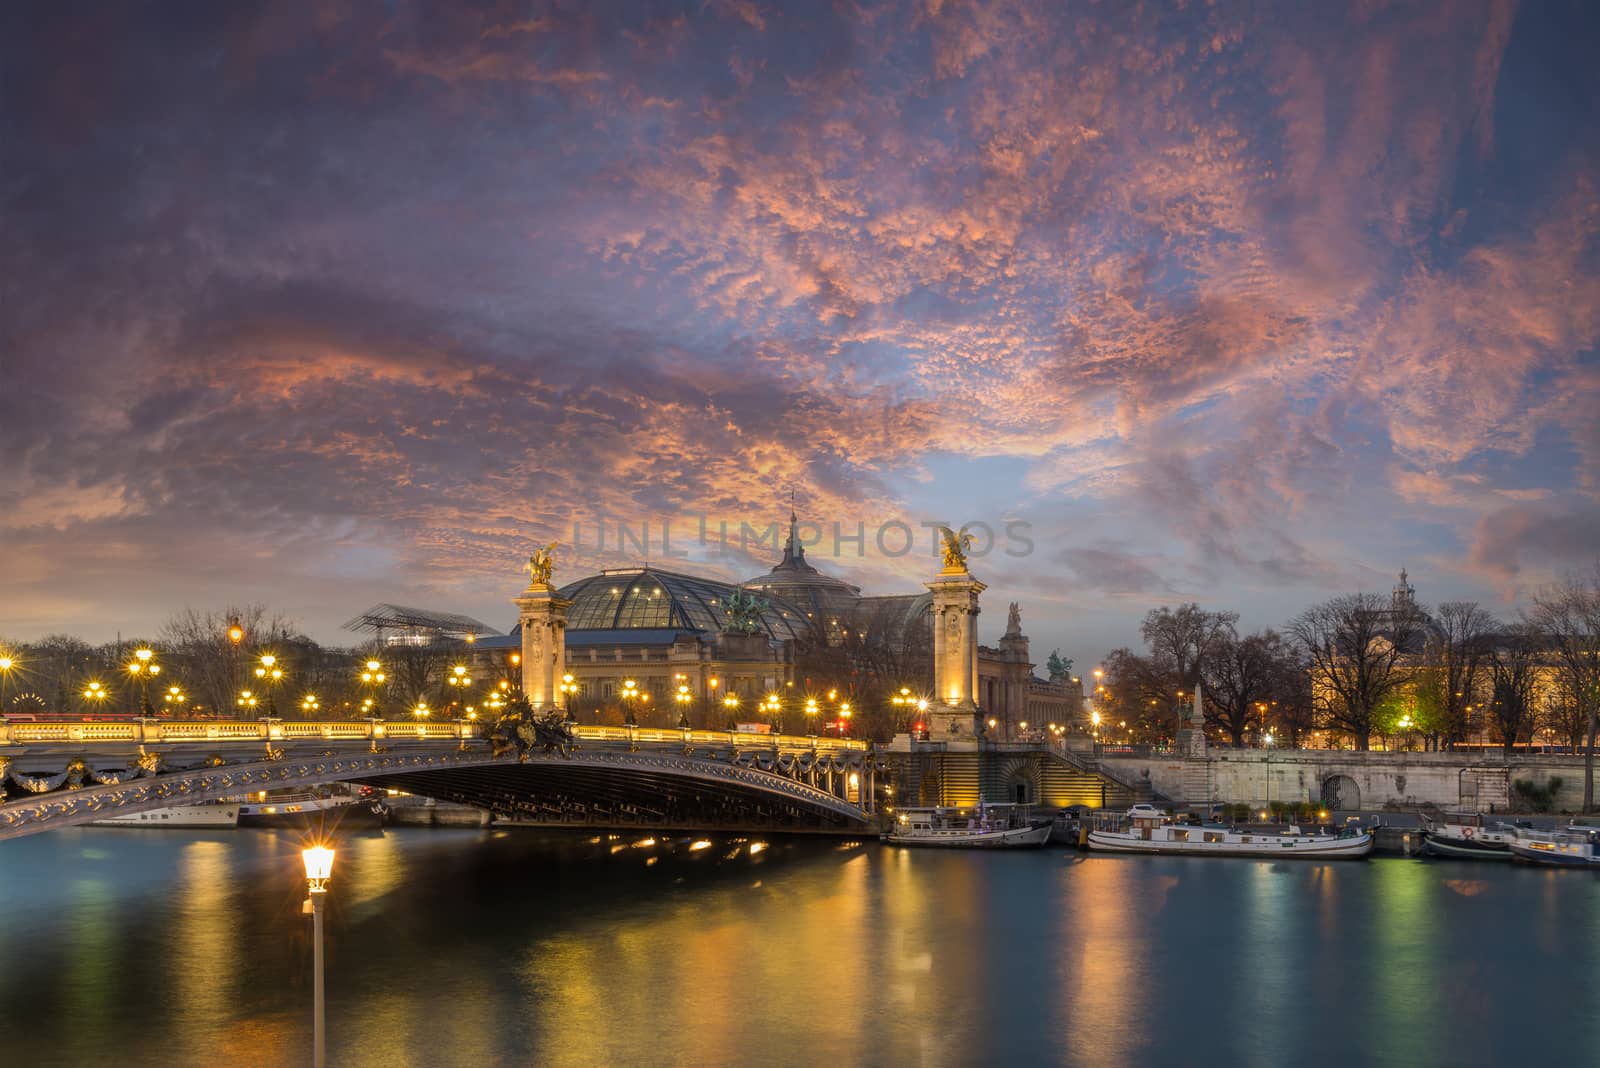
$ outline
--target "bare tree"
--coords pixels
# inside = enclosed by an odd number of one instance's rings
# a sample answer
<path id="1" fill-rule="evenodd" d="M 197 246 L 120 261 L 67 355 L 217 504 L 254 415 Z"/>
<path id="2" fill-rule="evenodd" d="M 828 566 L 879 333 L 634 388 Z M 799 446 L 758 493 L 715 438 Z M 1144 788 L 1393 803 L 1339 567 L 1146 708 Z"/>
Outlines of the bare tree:
<path id="1" fill-rule="evenodd" d="M 202 611 L 188 607 L 170 617 L 158 631 L 158 646 L 176 664 L 175 669 L 193 702 L 214 715 L 235 714 L 240 690 L 254 687 L 253 664 L 260 652 L 291 638 L 291 626 L 282 615 L 270 612 L 265 605 L 251 604 L 217 611 Z M 241 632 L 238 642 L 233 640 L 229 631 L 236 625 Z"/>
<path id="2" fill-rule="evenodd" d="M 1593 768 L 1597 721 L 1600 717 L 1600 563 L 1587 574 L 1570 576 L 1536 595 L 1529 619 L 1539 628 L 1547 645 L 1557 656 L 1562 677 L 1560 685 L 1570 692 L 1577 707 L 1585 738 L 1585 761 L 1583 813 L 1592 811 L 1594 803 Z"/>
<path id="3" fill-rule="evenodd" d="M 1490 719 L 1506 757 L 1510 757 L 1517 742 L 1531 735 L 1534 724 L 1534 700 L 1536 672 L 1542 638 L 1537 628 L 1525 623 L 1514 625 L 1494 640 L 1486 658 L 1491 680 Z"/>
<path id="4" fill-rule="evenodd" d="M 1268 702 L 1274 724 L 1282 736 L 1284 745 L 1289 748 L 1300 748 L 1303 736 L 1316 728 L 1316 707 L 1313 697 L 1312 677 L 1309 663 L 1301 656 L 1292 643 L 1286 640 L 1282 650 L 1283 655 L 1277 665 L 1277 675 L 1272 688 L 1272 697 Z"/>
<path id="5" fill-rule="evenodd" d="M 1141 632 L 1156 666 L 1171 676 L 1176 685 L 1172 689 L 1192 690 L 1195 682 L 1201 679 L 1204 665 L 1233 635 L 1238 613 L 1205 611 L 1193 602 L 1172 609 L 1165 606 L 1147 613 L 1141 626 Z"/>
<path id="6" fill-rule="evenodd" d="M 1281 678 L 1283 660 L 1289 656 L 1282 637 L 1270 629 L 1240 638 L 1230 633 L 1212 650 L 1203 673 L 1206 690 L 1206 706 L 1209 721 L 1227 735 L 1234 747 L 1241 746 L 1252 718 L 1261 721 L 1260 708 L 1275 698 L 1274 690 Z"/>
<path id="7" fill-rule="evenodd" d="M 1425 662 L 1428 669 L 1419 680 L 1429 692 L 1425 703 L 1442 710 L 1442 734 L 1445 744 L 1452 745 L 1465 739 L 1469 717 L 1468 708 L 1476 702 L 1474 696 L 1487 646 L 1488 635 L 1497 625 L 1496 620 L 1476 602 L 1457 602 L 1440 603 L 1434 617 L 1437 627 L 1427 647 Z M 1440 738 L 1435 733 L 1434 741 L 1436 748 Z"/>
<path id="8" fill-rule="evenodd" d="M 1369 750 L 1375 714 L 1388 695 L 1404 680 L 1396 666 L 1416 639 L 1423 617 L 1414 605 L 1371 594 L 1350 594 L 1319 604 L 1298 616 L 1290 625 L 1290 633 L 1311 663 L 1314 699 L 1333 725 L 1352 734 L 1360 750 Z"/>

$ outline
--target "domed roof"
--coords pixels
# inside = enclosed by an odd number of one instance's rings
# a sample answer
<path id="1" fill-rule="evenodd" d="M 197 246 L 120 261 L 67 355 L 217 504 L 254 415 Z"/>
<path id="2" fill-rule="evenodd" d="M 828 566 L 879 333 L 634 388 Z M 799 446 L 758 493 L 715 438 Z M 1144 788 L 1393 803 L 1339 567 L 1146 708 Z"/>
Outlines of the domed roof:
<path id="1" fill-rule="evenodd" d="M 803 547 L 797 536 L 797 517 L 791 512 L 789 534 L 781 561 L 766 574 L 743 582 L 744 588 L 784 601 L 801 609 L 810 624 L 832 630 L 853 611 L 860 598 L 860 589 L 844 580 L 824 574 L 806 561 Z"/>
<path id="2" fill-rule="evenodd" d="M 567 611 L 567 631 L 626 629 L 682 629 L 714 634 L 722 631 L 726 618 L 720 603 L 740 588 L 733 584 L 646 567 L 608 570 L 560 588 L 559 596 L 572 602 Z M 797 638 L 807 629 L 803 612 L 793 605 L 768 598 L 770 604 L 761 617 L 767 636 L 779 641 Z"/>

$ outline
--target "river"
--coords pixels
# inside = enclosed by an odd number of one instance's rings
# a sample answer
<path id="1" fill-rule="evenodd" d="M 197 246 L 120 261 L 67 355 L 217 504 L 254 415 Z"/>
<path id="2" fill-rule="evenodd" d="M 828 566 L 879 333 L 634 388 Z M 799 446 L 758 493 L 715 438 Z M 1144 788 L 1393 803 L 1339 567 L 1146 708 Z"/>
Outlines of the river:
<path id="1" fill-rule="evenodd" d="M 752 841 L 561 835 L 527 830 L 400 829 L 342 837 L 327 905 L 329 1060 L 333 1066 L 560 1065 L 1275 1065 L 1597 1063 L 1600 1050 L 1600 885 L 1591 873 L 1392 858 L 1338 863 L 1083 856 L 1058 849 L 1010 854 L 898 850 L 865 843 L 773 839 L 752 856 Z M 0 843 L 0 1050 L 28 1065 L 308 1064 L 311 1042 L 310 924 L 295 835 L 274 831 L 201 832 L 84 828 Z"/>

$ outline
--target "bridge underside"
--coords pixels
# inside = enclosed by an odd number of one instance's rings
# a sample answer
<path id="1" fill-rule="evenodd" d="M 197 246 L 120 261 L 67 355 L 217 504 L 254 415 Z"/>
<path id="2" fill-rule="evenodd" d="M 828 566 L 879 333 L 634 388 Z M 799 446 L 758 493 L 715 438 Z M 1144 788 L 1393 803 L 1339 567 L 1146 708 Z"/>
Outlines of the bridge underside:
<path id="1" fill-rule="evenodd" d="M 622 777 L 607 767 L 540 762 L 366 776 L 351 781 L 490 810 L 498 822 L 592 828 L 642 828 L 690 831 L 749 831 L 827 834 L 860 834 L 866 823 L 859 813 L 852 818 L 780 796 L 765 794 L 735 782 L 696 780 L 673 774 L 634 770 Z"/>

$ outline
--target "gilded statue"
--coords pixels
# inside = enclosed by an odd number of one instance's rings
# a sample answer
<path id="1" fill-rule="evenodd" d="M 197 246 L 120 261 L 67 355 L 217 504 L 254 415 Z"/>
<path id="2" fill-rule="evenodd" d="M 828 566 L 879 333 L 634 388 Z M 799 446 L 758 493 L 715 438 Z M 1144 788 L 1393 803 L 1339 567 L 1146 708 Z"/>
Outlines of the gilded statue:
<path id="1" fill-rule="evenodd" d="M 530 574 L 530 585 L 545 585 L 549 584 L 554 568 L 554 559 L 553 555 L 558 543 L 553 541 L 542 549 L 537 550 L 529 559 L 526 568 Z"/>
<path id="2" fill-rule="evenodd" d="M 940 525 L 939 529 L 941 534 L 944 570 L 950 572 L 967 572 L 966 552 L 975 540 L 973 536 L 963 530 L 959 534 L 948 527 Z"/>

